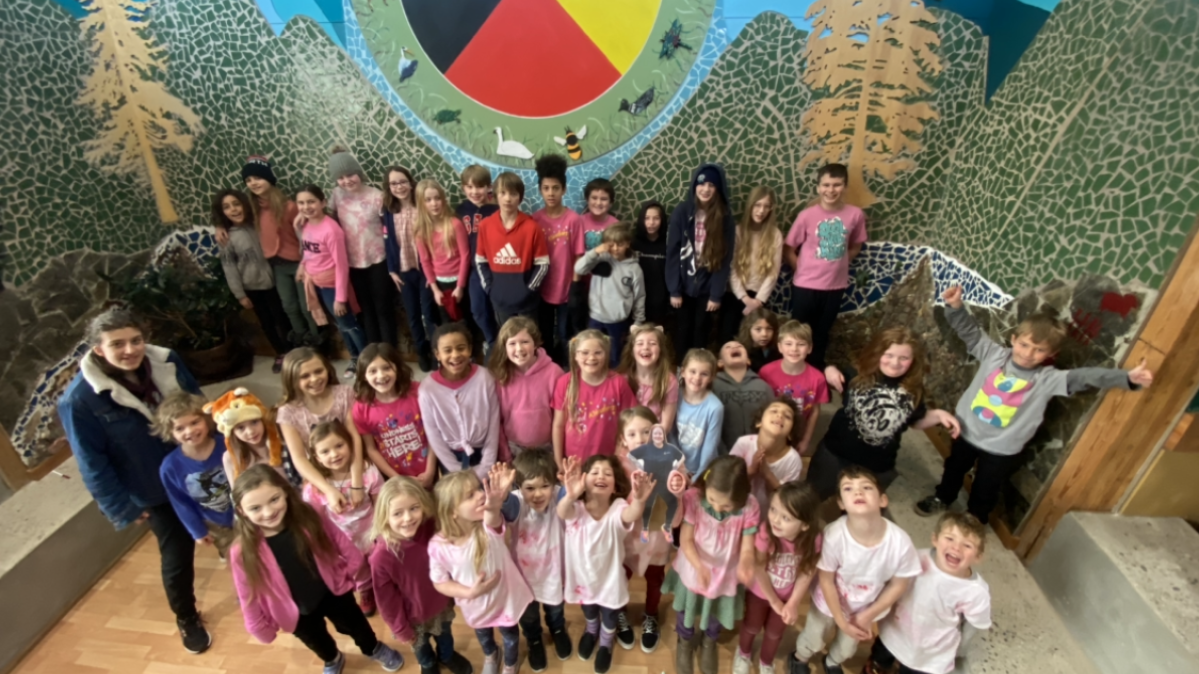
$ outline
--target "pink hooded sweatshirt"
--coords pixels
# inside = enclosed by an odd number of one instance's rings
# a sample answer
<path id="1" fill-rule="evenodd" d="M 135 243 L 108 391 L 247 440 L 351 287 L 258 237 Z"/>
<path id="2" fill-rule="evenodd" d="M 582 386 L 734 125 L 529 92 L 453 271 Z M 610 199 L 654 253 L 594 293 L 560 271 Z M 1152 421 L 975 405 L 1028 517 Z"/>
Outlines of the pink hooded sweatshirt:
<path id="1" fill-rule="evenodd" d="M 260 539 L 258 552 L 263 574 L 264 586 L 252 594 L 242 561 L 240 541 L 232 546 L 229 556 L 235 587 L 241 606 L 247 631 L 261 643 L 272 643 L 279 631 L 294 633 L 299 619 L 298 608 L 293 600 L 286 580 L 265 539 Z M 364 562 L 364 556 L 341 530 L 322 515 L 321 519 L 326 533 L 334 545 L 335 554 L 333 559 L 326 559 L 313 551 L 320 576 L 333 595 L 341 595 L 356 589 L 355 577 Z"/>
<path id="2" fill-rule="evenodd" d="M 510 381 L 504 386 L 497 385 L 505 441 L 524 448 L 545 447 L 551 444 L 554 411 L 552 407 L 552 398 L 556 381 L 564 371 L 546 354 L 545 350 L 538 348 L 536 361 L 523 373 L 515 371 Z"/>

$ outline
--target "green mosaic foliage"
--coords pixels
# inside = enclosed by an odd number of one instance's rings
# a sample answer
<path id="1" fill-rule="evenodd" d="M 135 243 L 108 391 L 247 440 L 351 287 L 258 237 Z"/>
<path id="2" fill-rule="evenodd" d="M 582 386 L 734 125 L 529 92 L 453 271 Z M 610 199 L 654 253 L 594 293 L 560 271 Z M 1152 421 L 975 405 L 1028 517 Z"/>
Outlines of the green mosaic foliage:
<path id="1" fill-rule="evenodd" d="M 1199 87 L 1199 4 L 1186 0 L 1068 0 L 1060 5 L 986 108 L 978 110 L 964 127 L 944 199 L 929 230 L 938 236 L 936 244 L 1005 289 L 1017 289 L 1094 273 L 1155 287 L 1161 284 L 1199 210 Z"/>
<path id="2" fill-rule="evenodd" d="M 378 184 L 386 165 L 401 162 L 421 177 L 435 177 L 449 188 L 451 200 L 461 199 L 456 171 L 408 128 L 347 57 L 310 18 L 296 18 L 277 38 L 253 3 L 230 0 L 195 0 L 184 3 L 159 3 L 150 17 L 150 31 L 169 51 L 165 87 L 200 116 L 206 129 L 188 155 L 170 149 L 157 153 L 183 228 L 208 223 L 209 196 L 222 187 L 240 185 L 240 168 L 249 154 L 267 154 L 275 165 L 281 187 L 290 192 L 308 181 L 329 187 L 327 159 L 330 147 L 342 143 L 355 153 L 370 178 Z M 52 257 L 80 248 L 129 253 L 151 247 L 168 231 L 158 218 L 149 187 L 101 173 L 83 161 L 83 143 L 94 136 L 98 125 L 87 109 L 74 104 L 82 79 L 91 67 L 76 21 L 54 4 L 38 0 L 16 0 L 0 6 L 0 58 L 17 67 L 6 69 L 4 95 L 9 98 L 0 113 L 0 141 L 8 150 L 7 162 L 21 169 L 4 174 L 5 200 L 3 239 L 13 259 L 5 270 L 5 281 L 20 285 L 44 268 Z"/>

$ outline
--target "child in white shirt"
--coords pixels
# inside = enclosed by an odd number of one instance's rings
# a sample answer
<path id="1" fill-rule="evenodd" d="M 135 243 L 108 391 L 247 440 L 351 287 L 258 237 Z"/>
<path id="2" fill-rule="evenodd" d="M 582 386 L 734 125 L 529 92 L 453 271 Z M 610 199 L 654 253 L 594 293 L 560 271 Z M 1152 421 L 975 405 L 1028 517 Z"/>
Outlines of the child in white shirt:
<path id="1" fill-rule="evenodd" d="M 812 607 L 808 612 L 804 629 L 797 639 L 796 650 L 789 663 L 789 674 L 810 674 L 808 660 L 825 646 L 826 633 L 836 624 L 837 633 L 824 664 L 826 674 L 843 674 L 841 663 L 853 655 L 859 642 L 872 639 L 873 623 L 885 616 L 892 606 L 902 597 L 921 570 L 918 554 L 906 532 L 882 516 L 882 509 L 889 504 L 874 475 L 864 468 L 852 466 L 842 471 L 839 478 L 838 505 L 847 513 L 824 529 L 820 562 L 817 566 L 820 580 L 812 595 Z M 826 598 L 840 598 L 831 602 Z"/>
<path id="2" fill-rule="evenodd" d="M 989 629 L 991 625 L 990 587 L 971 567 L 982 559 L 986 534 L 984 525 L 969 513 L 948 512 L 942 516 L 932 537 L 932 549 L 918 552 L 923 572 L 915 580 L 910 591 L 896 603 L 893 612 L 879 623 L 879 632 L 863 674 L 891 671 L 898 660 L 898 674 L 947 674 L 955 669 L 955 657 L 975 630 Z"/>

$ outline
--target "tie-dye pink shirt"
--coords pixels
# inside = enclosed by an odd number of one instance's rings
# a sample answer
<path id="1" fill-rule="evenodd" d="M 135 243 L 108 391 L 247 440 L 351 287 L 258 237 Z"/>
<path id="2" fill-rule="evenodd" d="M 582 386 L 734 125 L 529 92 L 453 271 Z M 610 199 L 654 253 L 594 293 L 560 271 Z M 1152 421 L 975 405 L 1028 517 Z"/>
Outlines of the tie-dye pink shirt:
<path id="1" fill-rule="evenodd" d="M 606 514 L 597 520 L 588 513 L 581 499 L 574 503 L 574 518 L 565 522 L 565 600 L 573 604 L 591 604 L 612 609 L 623 608 L 629 602 L 628 583 L 623 567 L 625 556 L 625 538 L 634 525 L 623 523 L 621 516 L 628 504 L 623 498 L 617 498 L 611 504 Z"/>
<path id="2" fill-rule="evenodd" d="M 471 536 L 461 545 L 455 545 L 438 533 L 431 541 L 429 545 L 430 579 L 436 584 L 453 580 L 467 587 L 475 586 L 483 574 L 499 573 L 500 581 L 492 591 L 472 599 L 454 599 L 468 626 L 474 629 L 515 626 L 527 607 L 534 599 L 532 592 L 512 557 L 501 533 L 484 526 L 487 549 L 481 569 L 476 570 L 474 560 L 476 545 L 475 536 Z"/>

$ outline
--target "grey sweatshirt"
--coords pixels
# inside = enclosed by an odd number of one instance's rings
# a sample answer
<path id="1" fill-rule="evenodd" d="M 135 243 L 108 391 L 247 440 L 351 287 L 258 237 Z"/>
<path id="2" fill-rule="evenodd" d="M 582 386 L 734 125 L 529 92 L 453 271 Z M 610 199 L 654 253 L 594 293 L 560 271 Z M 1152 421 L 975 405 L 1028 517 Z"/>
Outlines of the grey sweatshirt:
<path id="1" fill-rule="evenodd" d="M 1025 370 L 1011 361 L 1011 349 L 1001 346 L 986 336 L 965 307 L 958 309 L 947 307 L 945 315 L 949 324 L 965 343 L 970 354 L 980 361 L 979 370 L 959 400 L 955 412 L 962 425 L 962 437 L 976 447 L 992 454 L 1006 456 L 1018 454 L 1032 437 L 1042 422 L 1046 406 L 1052 397 L 1071 395 L 1089 387 L 1134 389 L 1125 370 L 1105 368 L 1080 368 L 1066 371 L 1047 366 Z"/>
<path id="2" fill-rule="evenodd" d="M 723 370 L 717 373 L 712 390 L 724 405 L 724 419 L 722 427 L 722 438 L 721 455 L 726 454 L 741 436 L 754 434 L 753 421 L 755 414 L 767 403 L 775 397 L 772 388 L 754 372 L 748 368 L 740 383 Z"/>
<path id="3" fill-rule="evenodd" d="M 622 260 L 616 260 L 608 253 L 597 254 L 594 249 L 578 259 L 575 265 L 575 273 L 581 275 L 590 274 L 593 268 L 602 261 L 611 264 L 611 274 L 605 277 L 594 275 L 590 279 L 589 306 L 591 318 L 602 323 L 619 323 L 632 318 L 634 323 L 645 323 L 645 287 L 643 274 L 636 255 L 632 254 Z"/>
<path id="4" fill-rule="evenodd" d="M 274 273 L 262 250 L 258 233 L 253 227 L 237 226 L 228 230 L 230 242 L 220 249 L 220 258 L 227 282 L 232 292 L 239 300 L 246 297 L 245 290 L 266 290 L 274 288 Z"/>

